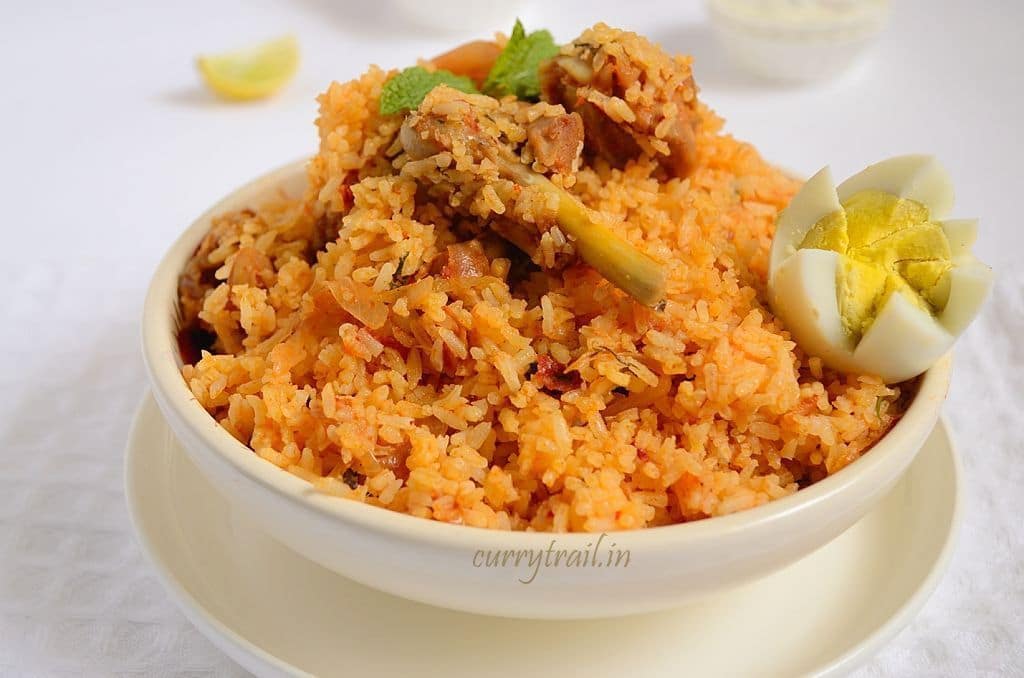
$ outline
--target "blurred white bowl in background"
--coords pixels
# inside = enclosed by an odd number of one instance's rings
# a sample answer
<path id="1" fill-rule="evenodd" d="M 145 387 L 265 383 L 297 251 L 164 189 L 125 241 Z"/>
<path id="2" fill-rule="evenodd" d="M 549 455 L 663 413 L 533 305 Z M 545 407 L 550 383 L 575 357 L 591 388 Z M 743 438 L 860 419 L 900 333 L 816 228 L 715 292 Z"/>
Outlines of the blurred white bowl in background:
<path id="1" fill-rule="evenodd" d="M 709 0 L 708 4 L 715 33 L 732 60 L 741 67 L 758 76 L 781 81 L 811 81 L 835 76 L 850 67 L 887 25 L 889 16 L 889 0 Z"/>
<path id="2" fill-rule="evenodd" d="M 520 0 L 505 0 L 501 2 L 483 2 L 471 0 L 448 0 L 438 3 L 422 2 L 422 0 L 393 0 L 394 9 L 403 13 L 406 20 L 426 27 L 451 33 L 473 33 L 482 32 L 489 36 L 496 31 L 509 32 L 517 17 L 521 13 L 524 3 Z"/>

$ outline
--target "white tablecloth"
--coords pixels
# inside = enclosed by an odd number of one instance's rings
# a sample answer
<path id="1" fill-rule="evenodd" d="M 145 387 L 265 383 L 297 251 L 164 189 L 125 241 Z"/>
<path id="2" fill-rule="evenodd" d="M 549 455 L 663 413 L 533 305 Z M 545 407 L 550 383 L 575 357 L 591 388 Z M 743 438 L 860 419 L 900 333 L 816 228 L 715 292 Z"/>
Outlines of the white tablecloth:
<path id="1" fill-rule="evenodd" d="M 179 0 L 158 11 L 137 3 L 66 3 L 65 7 L 10 6 L 3 11 L 0 191 L 3 198 L 0 278 L 3 282 L 0 357 L 0 675 L 19 675 L 236 675 L 240 671 L 187 624 L 150 574 L 129 531 L 121 486 L 123 448 L 131 414 L 146 388 L 138 347 L 138 318 L 149 273 L 168 244 L 187 223 L 222 194 L 265 170 L 311 152 L 314 147 L 315 94 L 332 78 L 348 79 L 370 61 L 396 67 L 451 44 L 465 35 L 431 35 L 390 13 L 388 1 L 352 3 L 315 0 L 212 3 Z M 728 68 L 704 28 L 700 5 L 681 3 L 526 3 L 521 13 L 528 26 L 548 26 L 563 40 L 598 18 L 653 35 L 671 49 L 695 53 L 704 98 L 727 119 L 732 133 L 755 142 L 767 157 L 804 173 L 830 162 L 839 177 L 897 152 L 926 151 L 938 154 L 954 174 L 958 192 L 956 214 L 983 218 L 978 254 L 997 268 L 998 288 L 983 315 L 959 345 L 953 389 L 946 410 L 964 454 L 968 489 L 967 517 L 952 569 L 916 620 L 861 671 L 866 676 L 1021 674 L 1024 670 L 1023 449 L 1019 429 L 1024 402 L 1024 279 L 1021 205 L 1024 119 L 1022 5 L 1006 2 L 975 10 L 922 1 L 898 4 L 892 25 L 861 72 L 821 86 L 787 89 L 758 84 Z M 299 36 L 305 54 L 302 71 L 284 95 L 267 103 L 237 107 L 214 101 L 198 87 L 191 59 L 199 52 L 242 44 L 290 31 Z"/>

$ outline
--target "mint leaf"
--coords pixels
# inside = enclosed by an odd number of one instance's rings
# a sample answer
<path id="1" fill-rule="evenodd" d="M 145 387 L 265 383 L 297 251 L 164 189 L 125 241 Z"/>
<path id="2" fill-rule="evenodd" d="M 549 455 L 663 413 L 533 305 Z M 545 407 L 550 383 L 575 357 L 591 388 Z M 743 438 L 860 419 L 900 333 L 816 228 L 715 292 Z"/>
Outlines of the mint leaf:
<path id="1" fill-rule="evenodd" d="M 389 115 L 417 108 L 429 92 L 436 86 L 443 84 L 466 93 L 479 93 L 470 78 L 456 75 L 446 70 L 429 71 L 419 65 L 405 69 L 386 82 L 382 89 L 379 107 L 381 115 Z"/>
<path id="2" fill-rule="evenodd" d="M 559 50 L 550 32 L 546 30 L 537 30 L 527 35 L 520 21 L 517 20 L 509 40 L 484 82 L 483 91 L 488 94 L 497 97 L 513 94 L 520 99 L 535 99 L 539 97 L 540 87 L 538 70 L 541 62 L 556 55 Z"/>

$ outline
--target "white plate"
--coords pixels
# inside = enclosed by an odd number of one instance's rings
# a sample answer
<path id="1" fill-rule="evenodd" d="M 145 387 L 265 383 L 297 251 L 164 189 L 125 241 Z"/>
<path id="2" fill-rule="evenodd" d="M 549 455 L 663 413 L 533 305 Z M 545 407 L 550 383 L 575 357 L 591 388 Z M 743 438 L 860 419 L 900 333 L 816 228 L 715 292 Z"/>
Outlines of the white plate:
<path id="1" fill-rule="evenodd" d="M 836 540 L 796 564 L 741 589 L 676 610 L 609 620 L 558 622 L 502 619 L 452 612 L 404 600 L 363 587 L 298 556 L 233 513 L 179 447 L 149 395 L 136 415 L 127 450 L 126 485 L 129 507 L 138 538 L 170 594 L 193 623 L 232 658 L 257 675 L 361 675 L 370 670 L 385 676 L 517 676 L 536 671 L 546 675 L 610 675 L 676 676 L 684 669 L 689 675 L 834 675 L 848 672 L 895 635 L 924 603 L 947 567 L 959 521 L 961 466 L 943 421 L 939 423 L 903 479 L 879 507 Z"/>

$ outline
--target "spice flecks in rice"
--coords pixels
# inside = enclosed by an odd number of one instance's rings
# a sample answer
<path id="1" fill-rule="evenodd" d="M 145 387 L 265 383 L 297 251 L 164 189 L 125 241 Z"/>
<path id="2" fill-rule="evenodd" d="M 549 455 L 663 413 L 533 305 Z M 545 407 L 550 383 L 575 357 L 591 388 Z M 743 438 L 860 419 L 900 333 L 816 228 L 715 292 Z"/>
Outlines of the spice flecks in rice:
<path id="1" fill-rule="evenodd" d="M 510 205 L 498 175 L 456 153 L 447 167 L 407 159 L 395 143 L 402 116 L 381 117 L 376 103 L 388 74 L 374 67 L 355 82 L 332 84 L 320 98 L 320 149 L 308 166 L 309 188 L 303 200 L 220 217 L 192 275 L 210 290 L 192 300 L 191 312 L 217 337 L 216 349 L 182 370 L 194 396 L 229 432 L 271 463 L 307 479 L 324 492 L 434 520 L 501 529 L 601 531 L 660 525 L 731 513 L 782 497 L 855 461 L 900 416 L 899 391 L 870 376 L 839 375 L 801 353 L 766 307 L 765 275 L 775 216 L 799 187 L 749 146 L 721 133 L 721 120 L 698 104 L 697 164 L 686 179 L 665 179 L 656 155 L 666 124 L 653 122 L 649 152 L 617 170 L 602 161 L 582 165 L 558 181 L 667 268 L 668 294 L 662 311 L 641 307 L 580 263 L 552 269 L 556 257 L 572 256 L 564 234 L 546 224 L 537 256 L 547 268 L 512 277 L 514 254 L 485 238 L 482 222 Z M 560 106 L 493 101 L 506 137 L 520 143 L 530 120 L 564 113 Z M 437 172 L 475 172 L 481 180 L 462 207 L 430 191 L 418 178 Z M 445 266 L 454 243 L 480 236 L 487 266 Z M 654 96 L 645 84 L 611 107 L 625 120 Z M 544 213 L 520 191 L 513 208 Z"/>

